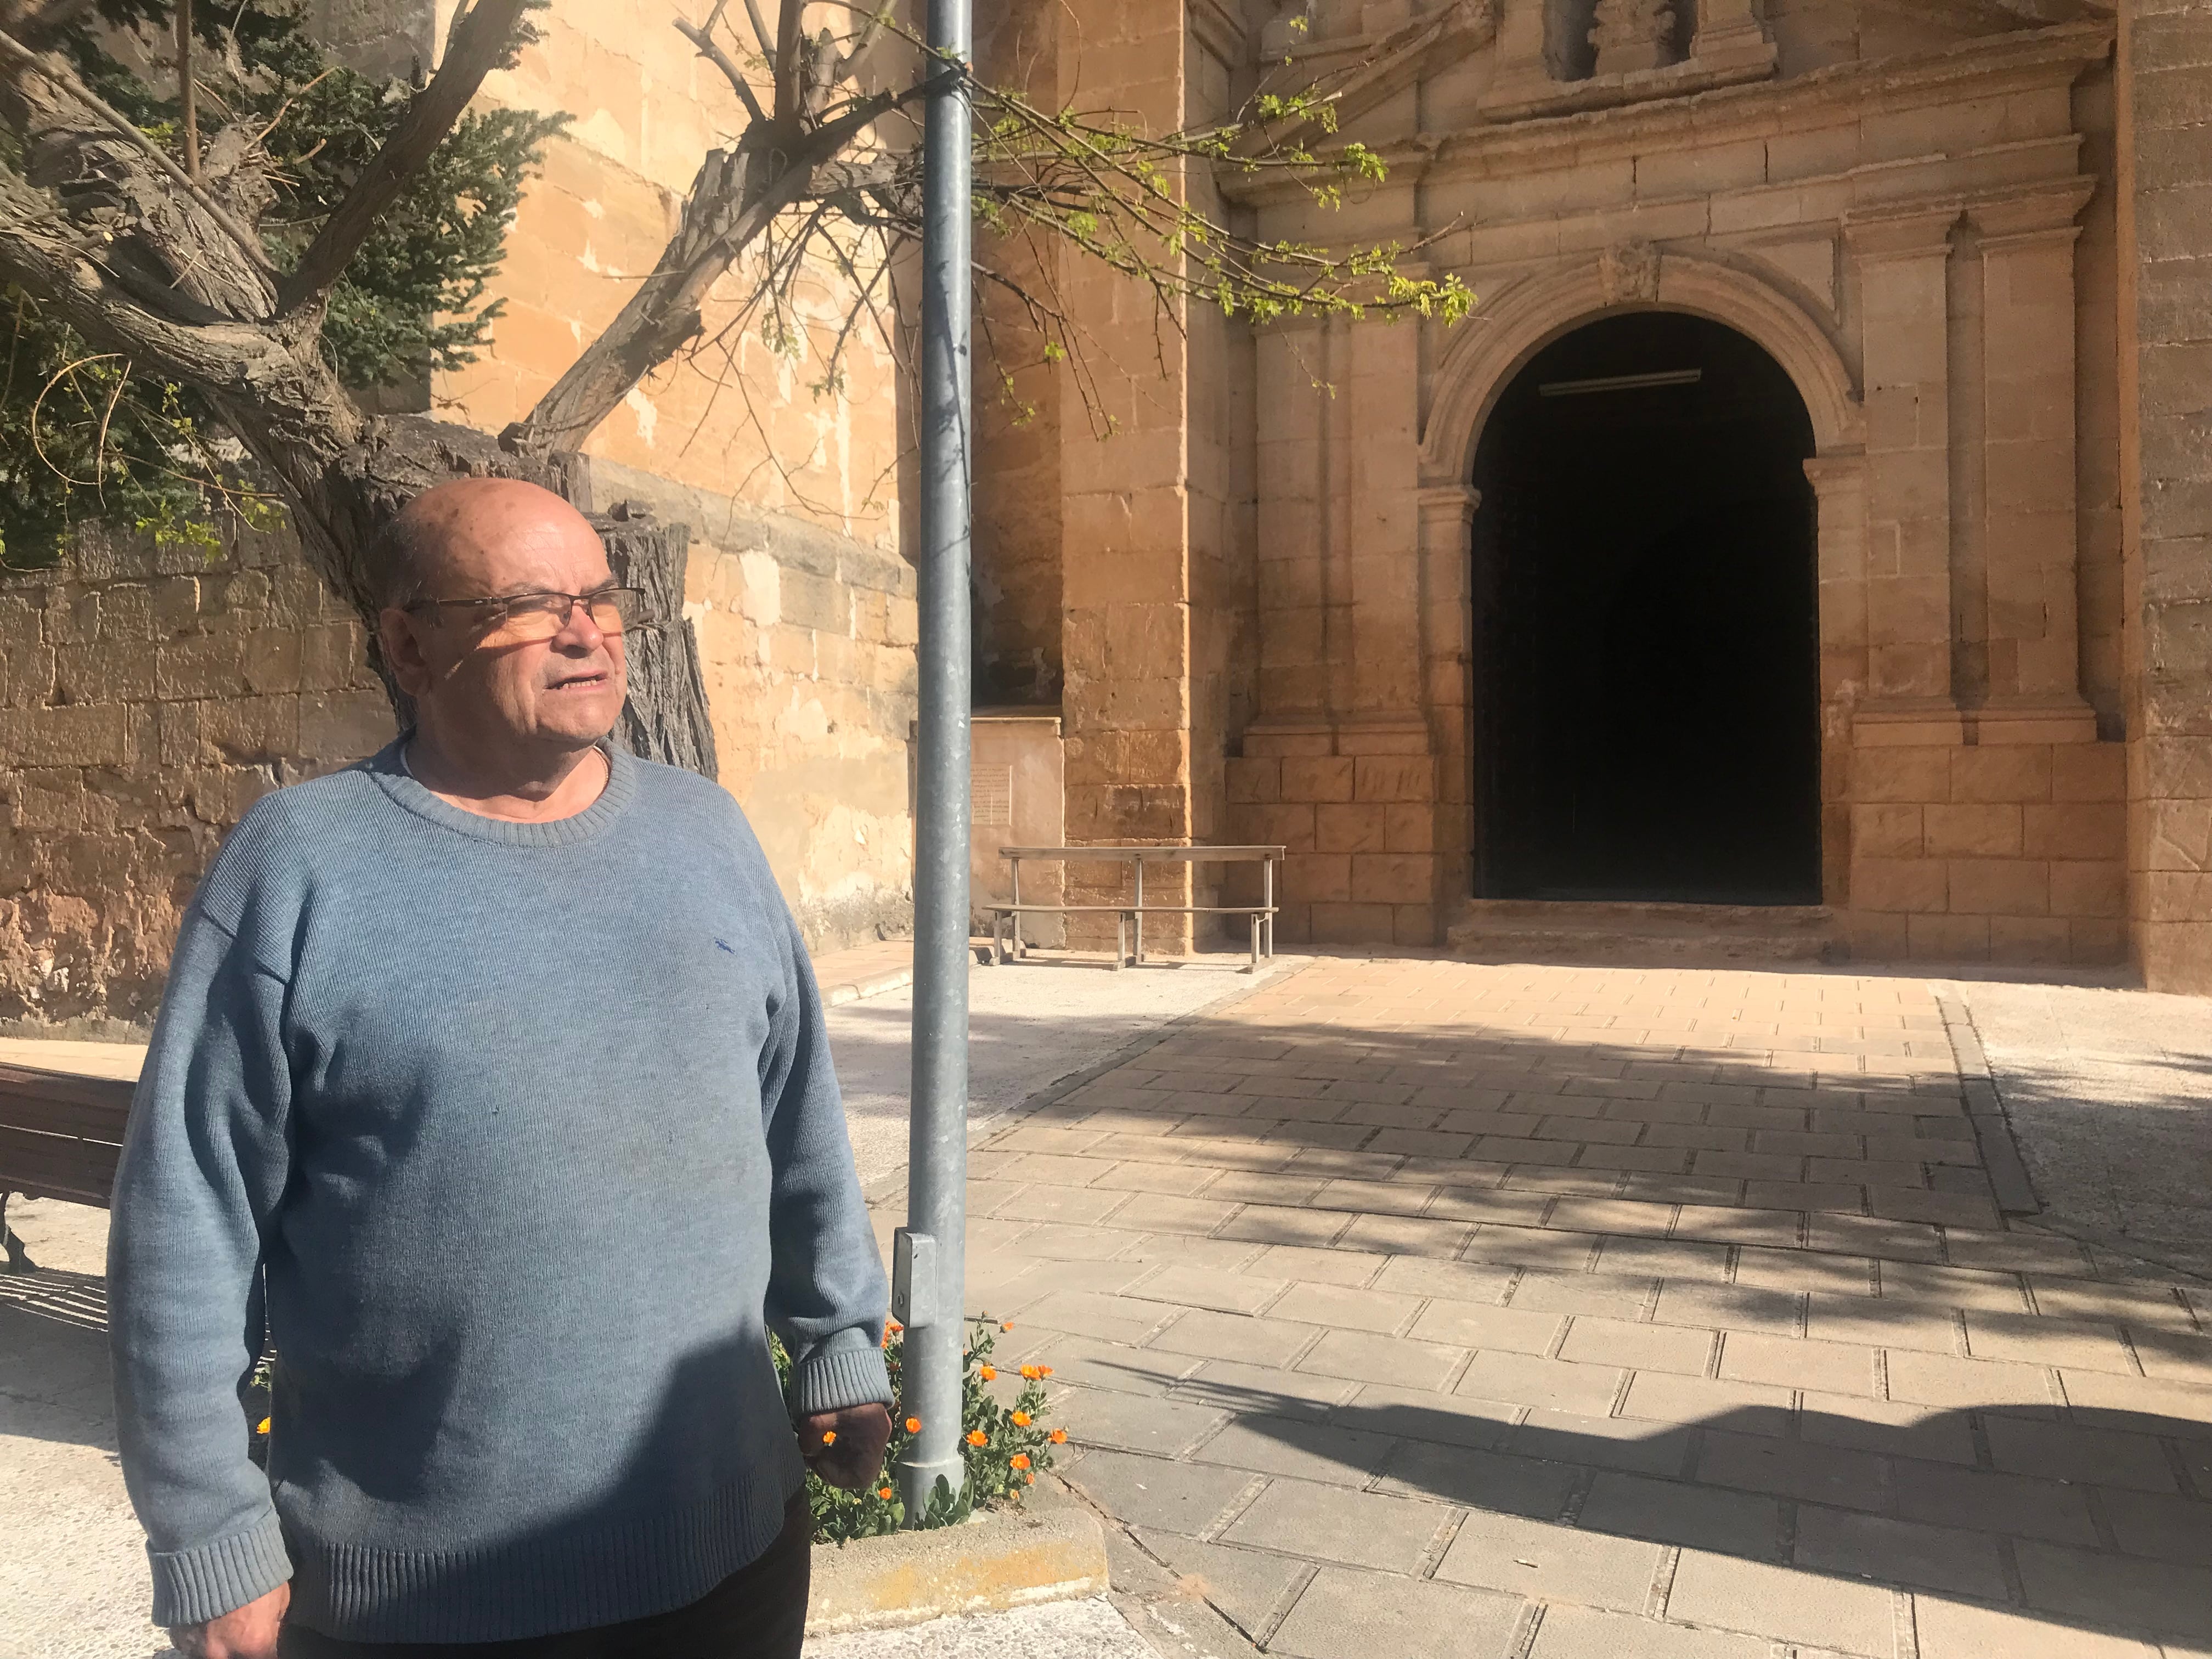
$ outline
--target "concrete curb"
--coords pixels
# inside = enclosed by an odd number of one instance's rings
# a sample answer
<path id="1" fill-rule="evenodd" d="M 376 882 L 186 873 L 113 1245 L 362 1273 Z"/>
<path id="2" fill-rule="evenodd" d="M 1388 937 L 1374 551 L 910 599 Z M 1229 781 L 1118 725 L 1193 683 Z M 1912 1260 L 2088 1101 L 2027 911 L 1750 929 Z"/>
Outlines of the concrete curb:
<path id="1" fill-rule="evenodd" d="M 1964 996 L 1956 992 L 1938 994 L 1938 1002 L 1960 1073 L 1971 1122 L 1998 1208 L 2007 1218 L 2039 1215 L 2045 1207 L 2033 1185 Z"/>
<path id="2" fill-rule="evenodd" d="M 819 987 L 824 1007 L 834 1007 L 905 988 L 913 982 L 914 975 L 911 965 L 904 968 L 890 969 L 849 981 Z"/>
<path id="3" fill-rule="evenodd" d="M 926 1532 L 904 1532 L 835 1546 L 816 1545 L 811 1559 L 812 1581 L 806 1627 L 808 1637 L 910 1626 L 947 1616 L 988 1612 L 1101 1595 L 1109 1587 L 1103 1530 L 1095 1515 L 1066 1501 L 986 1514 L 963 1525 Z"/>

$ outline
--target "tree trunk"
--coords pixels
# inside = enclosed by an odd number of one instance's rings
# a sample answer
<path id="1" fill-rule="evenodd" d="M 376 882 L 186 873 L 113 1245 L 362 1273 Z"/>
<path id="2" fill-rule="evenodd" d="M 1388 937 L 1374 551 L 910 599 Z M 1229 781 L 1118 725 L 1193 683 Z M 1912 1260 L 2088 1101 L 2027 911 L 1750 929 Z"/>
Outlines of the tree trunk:
<path id="1" fill-rule="evenodd" d="M 593 517 L 617 580 L 645 590 L 647 615 L 656 619 L 657 626 L 631 633 L 626 641 L 629 695 L 618 732 L 626 747 L 641 757 L 717 778 L 718 766 L 696 633 L 683 608 L 690 532 L 687 525 L 658 525 L 635 503 L 617 502 L 606 518 Z"/>

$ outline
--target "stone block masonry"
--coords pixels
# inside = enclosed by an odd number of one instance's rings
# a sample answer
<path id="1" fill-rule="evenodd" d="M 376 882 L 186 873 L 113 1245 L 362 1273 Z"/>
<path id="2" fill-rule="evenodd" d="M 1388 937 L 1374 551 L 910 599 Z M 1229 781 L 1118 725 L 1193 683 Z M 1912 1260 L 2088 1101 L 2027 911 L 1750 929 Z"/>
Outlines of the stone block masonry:
<path id="1" fill-rule="evenodd" d="M 349 611 L 324 589 L 285 537 L 242 533 L 215 550 L 153 544 L 97 531 L 87 534 L 70 567 L 0 578 L 0 797 L 8 815 L 0 836 L 0 1017 L 143 1021 L 157 1003 L 175 927 L 222 835 L 263 793 L 342 766 L 388 741 L 392 719 Z"/>
<path id="2" fill-rule="evenodd" d="M 1865 732 L 1852 755 L 1846 919 L 1852 953 L 1857 959 L 2107 964 L 2124 959 L 2126 872 L 2125 745 L 2097 742 L 1867 743 Z"/>
<path id="3" fill-rule="evenodd" d="M 2204 443 L 2204 375 L 2212 320 L 2203 301 L 2212 260 L 2212 221 L 2203 209 L 2212 175 L 2206 65 L 2212 63 L 2212 13 L 2181 0 L 2150 0 L 2121 9 L 2118 199 L 2123 251 L 2121 350 L 2124 396 L 2121 460 L 2127 626 L 2123 642 L 2130 690 L 2130 919 L 2147 981 L 2160 988 L 2212 994 L 2212 596 L 2204 538 L 2212 473 Z"/>
<path id="4" fill-rule="evenodd" d="M 94 531 L 64 568 L 0 576 L 0 1021 L 106 1028 L 147 1022 L 157 1006 L 177 923 L 225 833 L 263 793 L 347 765 L 390 740 L 392 717 L 351 613 L 325 590 L 287 536 L 240 534 L 216 549 L 167 548 Z M 811 946 L 826 950 L 907 932 L 912 921 L 907 738 L 914 712 L 914 575 L 900 560 L 848 539 L 600 461 L 592 470 L 599 505 L 641 499 L 665 520 L 693 524 L 686 608 L 698 635 L 724 783 L 747 809 Z"/>

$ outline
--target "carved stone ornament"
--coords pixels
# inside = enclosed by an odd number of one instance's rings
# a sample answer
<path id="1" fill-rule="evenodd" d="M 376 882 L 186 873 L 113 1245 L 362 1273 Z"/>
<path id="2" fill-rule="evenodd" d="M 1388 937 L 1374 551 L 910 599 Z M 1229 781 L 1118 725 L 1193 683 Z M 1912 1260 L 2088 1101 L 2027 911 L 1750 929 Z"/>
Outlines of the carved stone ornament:
<path id="1" fill-rule="evenodd" d="M 1589 41 L 1599 52 L 1595 71 L 1601 76 L 1650 70 L 1674 61 L 1675 0 L 1599 0 Z"/>
<path id="2" fill-rule="evenodd" d="M 1601 256 L 1600 269 L 1601 290 L 1607 306 L 1633 303 L 1656 303 L 1660 295 L 1662 252 L 1647 240 L 1637 239 L 1610 247 Z"/>

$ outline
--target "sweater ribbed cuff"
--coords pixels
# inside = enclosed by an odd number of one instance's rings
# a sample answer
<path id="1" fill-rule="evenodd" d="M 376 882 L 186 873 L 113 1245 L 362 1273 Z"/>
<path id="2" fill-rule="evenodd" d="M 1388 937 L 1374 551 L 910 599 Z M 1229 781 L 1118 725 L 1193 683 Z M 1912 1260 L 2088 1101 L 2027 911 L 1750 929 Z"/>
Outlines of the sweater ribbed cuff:
<path id="1" fill-rule="evenodd" d="M 792 1404 L 794 1415 L 801 1418 L 867 1403 L 891 1404 L 894 1398 L 883 1355 L 874 1346 L 856 1346 L 813 1352 L 793 1368 Z"/>
<path id="2" fill-rule="evenodd" d="M 272 1510 L 250 1528 L 188 1550 L 163 1553 L 149 1550 L 154 1583 L 153 1625 L 173 1627 L 204 1623 L 258 1599 L 289 1580 L 293 1570 L 282 1535 L 279 1520 Z"/>

